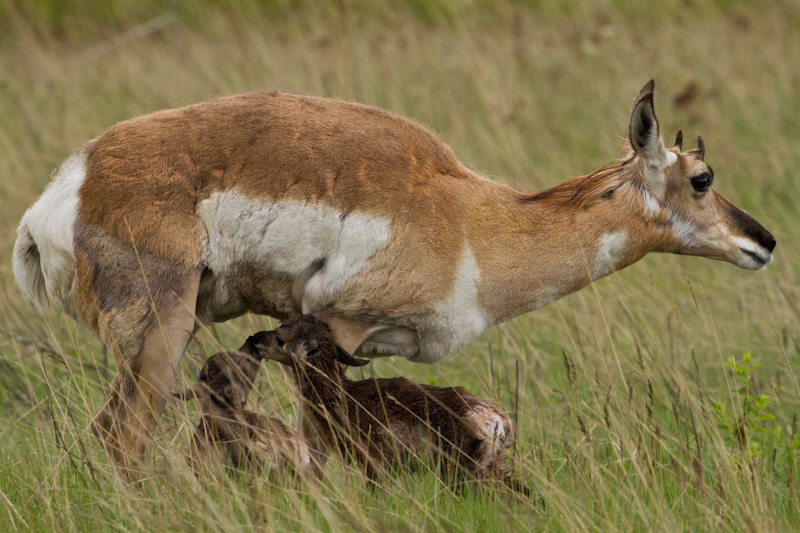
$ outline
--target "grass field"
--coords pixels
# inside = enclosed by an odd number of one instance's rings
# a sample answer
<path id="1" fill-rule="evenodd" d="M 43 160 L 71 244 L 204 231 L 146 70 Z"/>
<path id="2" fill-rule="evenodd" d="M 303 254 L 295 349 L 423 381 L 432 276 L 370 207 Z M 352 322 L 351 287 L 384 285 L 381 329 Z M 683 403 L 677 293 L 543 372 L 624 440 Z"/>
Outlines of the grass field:
<path id="1" fill-rule="evenodd" d="M 664 530 L 781 531 L 800 529 L 800 266 L 800 183 L 794 170 L 800 166 L 800 4 L 790 0 L 765 3 L 673 0 L 628 6 L 626 2 L 411 0 L 395 4 L 345 0 L 329 4 L 249 1 L 192 3 L 57 2 L 0 3 L 0 296 L 0 530 L 264 530 L 479 531 L 547 530 L 598 531 Z M 656 109 L 667 143 L 680 126 L 689 140 L 702 133 L 717 189 L 764 224 L 778 239 L 774 263 L 755 273 L 704 259 L 656 255 L 548 307 L 494 328 L 435 367 L 384 358 L 364 368 L 365 375 L 406 375 L 422 382 L 463 385 L 505 407 L 518 424 L 511 462 L 522 478 L 545 496 L 545 508 L 506 493 L 473 489 L 454 495 L 430 472 L 399 477 L 375 492 L 367 488 L 355 467 L 332 465 L 322 485 L 310 486 L 287 479 L 258 479 L 212 467 L 195 479 L 183 459 L 195 414 L 172 404 L 161 420 L 152 475 L 139 488 L 122 483 L 89 428 L 114 368 L 96 336 L 58 311 L 39 317 L 23 300 L 13 280 L 10 261 L 17 221 L 46 185 L 50 172 L 74 149 L 123 118 L 237 92 L 272 89 L 359 101 L 388 109 L 433 128 L 472 169 L 527 190 L 540 190 L 616 159 L 635 92 L 651 77 L 656 79 Z M 249 407 L 293 421 L 295 408 L 286 374 L 272 365 L 263 370 Z M 206 350 L 238 345 L 250 331 L 275 325 L 265 317 L 247 316 L 200 332 Z M 193 342 L 184 360 L 186 380 L 194 379 L 202 357 Z M 725 366 L 732 356 L 740 365 L 747 350 L 759 368 Z"/>

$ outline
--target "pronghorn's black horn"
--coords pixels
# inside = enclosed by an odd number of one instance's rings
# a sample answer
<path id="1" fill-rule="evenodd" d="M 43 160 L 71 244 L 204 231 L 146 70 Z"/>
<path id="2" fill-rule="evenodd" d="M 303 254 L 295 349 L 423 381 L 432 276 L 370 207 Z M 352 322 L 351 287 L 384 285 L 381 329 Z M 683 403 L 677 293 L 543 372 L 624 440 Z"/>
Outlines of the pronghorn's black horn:
<path id="1" fill-rule="evenodd" d="M 698 142 L 697 149 L 698 157 L 701 161 L 702 160 L 704 159 L 705 151 L 704 142 L 702 136 L 703 135 L 698 135 L 697 140 L 697 144 Z"/>
<path id="2" fill-rule="evenodd" d="M 682 148 L 683 138 L 682 129 L 679 129 L 676 135 L 675 144 L 674 142 L 674 147 L 677 147 L 681 152 Z"/>

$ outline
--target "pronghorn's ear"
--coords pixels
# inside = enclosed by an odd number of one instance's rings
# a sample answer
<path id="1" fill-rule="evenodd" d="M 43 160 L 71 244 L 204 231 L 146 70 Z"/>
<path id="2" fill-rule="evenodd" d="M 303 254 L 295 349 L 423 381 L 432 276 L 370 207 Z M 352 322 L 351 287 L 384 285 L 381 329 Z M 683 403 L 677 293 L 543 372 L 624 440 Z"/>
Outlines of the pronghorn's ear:
<path id="1" fill-rule="evenodd" d="M 633 149 L 645 162 L 649 166 L 659 168 L 666 166 L 667 160 L 666 148 L 660 135 L 658 122 L 654 111 L 653 100 L 654 81 L 650 80 L 640 91 L 634 102 L 628 129 L 628 138 Z"/>

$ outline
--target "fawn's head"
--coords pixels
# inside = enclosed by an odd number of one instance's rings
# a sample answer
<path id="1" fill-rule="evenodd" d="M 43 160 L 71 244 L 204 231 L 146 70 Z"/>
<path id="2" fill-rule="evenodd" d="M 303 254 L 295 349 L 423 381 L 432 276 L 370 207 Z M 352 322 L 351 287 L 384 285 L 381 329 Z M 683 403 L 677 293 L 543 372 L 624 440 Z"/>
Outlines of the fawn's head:
<path id="1" fill-rule="evenodd" d="M 295 369 L 305 369 L 308 365 L 330 375 L 337 375 L 339 371 L 338 363 L 349 366 L 365 366 L 369 361 L 353 357 L 337 343 L 330 328 L 325 322 L 310 315 L 303 315 L 297 318 L 287 321 L 274 331 L 263 331 L 253 335 L 254 344 L 261 358 L 275 361 Z"/>
<path id="2" fill-rule="evenodd" d="M 204 364 L 201 370 L 198 381 L 194 386 L 179 393 L 174 393 L 175 397 L 185 401 L 196 400 L 200 402 L 204 414 L 229 418 L 234 414 L 243 412 L 248 394 L 252 387 L 252 378 L 243 372 L 243 366 L 257 364 L 249 354 L 220 352 L 210 357 Z"/>

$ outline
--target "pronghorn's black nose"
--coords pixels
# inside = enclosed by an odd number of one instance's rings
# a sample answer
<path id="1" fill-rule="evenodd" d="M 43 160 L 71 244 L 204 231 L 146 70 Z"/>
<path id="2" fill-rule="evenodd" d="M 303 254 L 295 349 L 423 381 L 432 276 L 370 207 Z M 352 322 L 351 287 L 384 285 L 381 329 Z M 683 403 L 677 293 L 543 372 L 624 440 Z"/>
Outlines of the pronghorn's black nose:
<path id="1" fill-rule="evenodd" d="M 759 224 L 755 231 L 751 234 L 759 244 L 770 252 L 772 252 L 776 245 L 776 240 L 772 234 L 762 226 Z"/>
<path id="2" fill-rule="evenodd" d="M 767 247 L 771 253 L 773 251 L 776 245 L 776 240 L 771 234 L 769 237 L 769 243 L 767 246 Z"/>
<path id="3" fill-rule="evenodd" d="M 771 253 L 774 249 L 776 245 L 776 240 L 770 232 L 743 210 L 729 203 L 729 210 L 734 220 L 743 231 L 743 233 L 762 247 Z"/>
<path id="4" fill-rule="evenodd" d="M 770 252 L 772 252 L 776 245 L 776 240 L 772 234 L 767 230 L 758 224 L 756 231 L 754 231 L 752 235 L 759 244 Z"/>

